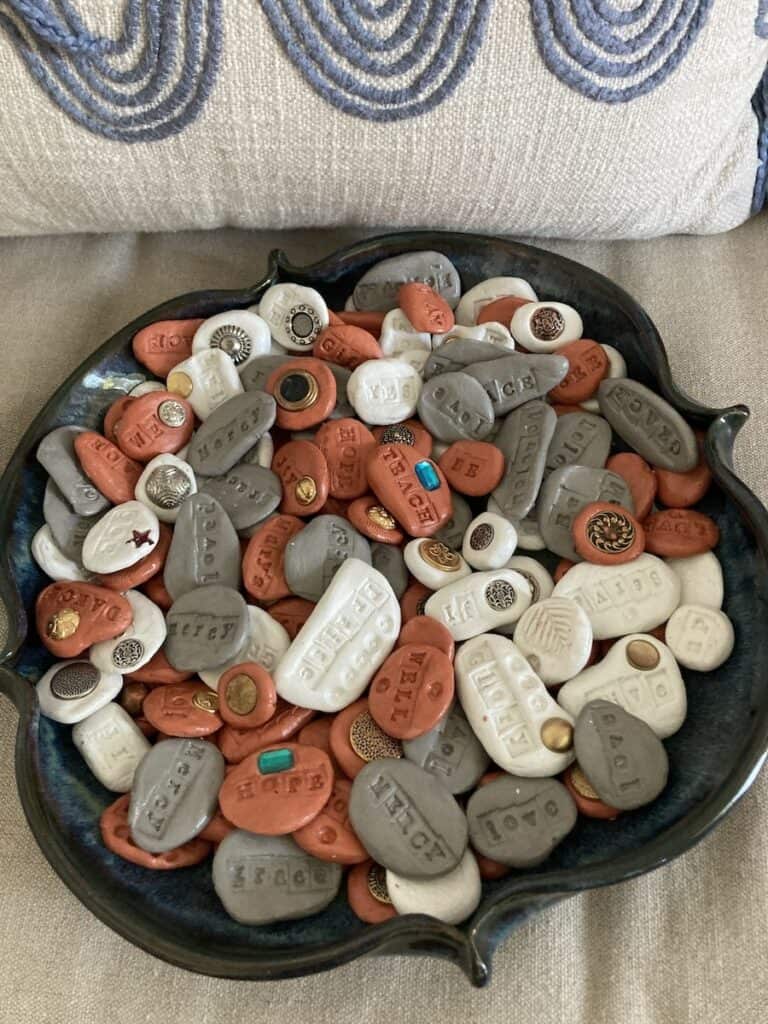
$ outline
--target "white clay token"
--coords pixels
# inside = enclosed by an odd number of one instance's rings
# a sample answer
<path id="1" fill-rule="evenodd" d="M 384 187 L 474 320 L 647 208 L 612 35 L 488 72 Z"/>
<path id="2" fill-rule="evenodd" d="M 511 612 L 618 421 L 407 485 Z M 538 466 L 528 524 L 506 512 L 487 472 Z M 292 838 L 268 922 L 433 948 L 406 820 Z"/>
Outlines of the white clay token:
<path id="1" fill-rule="evenodd" d="M 148 380 L 140 383 L 133 388 L 128 393 L 131 398 L 138 398 L 150 393 L 165 390 L 165 385 L 157 381 Z"/>
<path id="2" fill-rule="evenodd" d="M 687 704 L 685 685 L 676 661 L 669 647 L 651 635 L 636 633 L 622 638 L 613 645 L 601 662 L 586 669 L 558 690 L 557 701 L 575 718 L 586 704 L 597 699 L 610 701 L 646 723 L 661 739 L 670 736 L 680 728 L 686 716 Z"/>
<path id="3" fill-rule="evenodd" d="M 407 568 L 416 579 L 425 586 L 434 591 L 469 576 L 472 570 L 463 557 L 443 543 L 433 538 L 416 538 L 407 543 L 403 551 L 404 560 Z"/>
<path id="4" fill-rule="evenodd" d="M 666 625 L 665 634 L 666 642 L 678 662 L 686 668 L 702 672 L 709 672 L 719 667 L 730 657 L 734 646 L 734 631 L 731 621 L 722 611 L 699 604 L 683 604 L 673 613 Z"/>
<path id="5" fill-rule="evenodd" d="M 496 345 L 502 349 L 511 351 L 515 349 L 515 343 L 507 327 L 497 322 L 492 321 L 468 326 L 456 324 L 450 331 L 432 336 L 432 346 L 435 350 L 448 341 L 459 340 L 470 340 L 484 342 Z"/>
<path id="6" fill-rule="evenodd" d="M 474 732 L 488 754 L 504 771 L 525 777 L 548 777 L 563 771 L 574 759 L 572 745 L 565 749 L 551 749 L 543 742 L 548 730 L 541 728 L 552 719 L 559 719 L 573 727 L 571 715 L 557 704 L 516 645 L 508 638 L 494 634 L 485 634 L 472 638 L 460 648 L 455 659 L 456 684 L 460 702 Z"/>
<path id="7" fill-rule="evenodd" d="M 461 641 L 517 621 L 530 604 L 531 600 L 530 586 L 525 578 L 512 570 L 503 569 L 474 573 L 462 580 L 449 584 L 429 597 L 424 608 L 424 614 L 436 619 L 448 628 L 454 640 Z"/>
<path id="8" fill-rule="evenodd" d="M 383 320 L 379 340 L 379 344 L 385 357 L 395 356 L 409 350 L 419 349 L 429 353 L 432 347 L 432 336 L 427 332 L 417 332 L 404 312 L 397 308 L 386 313 Z"/>
<path id="9" fill-rule="evenodd" d="M 468 847 L 457 866 L 447 873 L 435 878 L 407 878 L 397 874 L 390 869 L 386 869 L 386 888 L 392 903 L 398 914 L 426 914 L 448 924 L 456 925 L 465 920 L 476 910 L 481 898 L 481 879 L 475 855 Z"/>
<path id="10" fill-rule="evenodd" d="M 150 748 L 150 744 L 133 720 L 122 707 L 112 701 L 75 725 L 72 731 L 72 740 L 96 778 L 106 788 L 114 792 L 127 792 L 131 789 L 136 768 Z"/>
<path id="11" fill-rule="evenodd" d="M 145 665 L 157 652 L 164 643 L 166 636 L 166 623 L 164 614 L 158 606 L 143 594 L 135 590 L 130 590 L 123 594 L 131 606 L 133 617 L 132 625 L 118 637 L 93 644 L 90 649 L 89 656 L 91 663 L 102 672 L 109 673 L 117 672 L 122 675 L 136 671 Z"/>
<path id="12" fill-rule="evenodd" d="M 229 357 L 240 374 L 255 357 L 269 354 L 271 343 L 270 328 L 262 317 L 251 311 L 242 309 L 234 309 L 214 315 L 203 322 L 196 331 L 192 343 L 192 354 L 196 355 L 208 349 L 219 349 Z"/>
<path id="13" fill-rule="evenodd" d="M 31 544 L 31 550 L 34 560 L 42 571 L 52 580 L 87 581 L 90 577 L 79 564 L 67 557 L 57 544 L 48 525 L 44 524 L 36 533 Z"/>
<path id="14" fill-rule="evenodd" d="M 75 659 L 56 663 L 43 675 L 36 685 L 36 691 L 41 713 L 46 717 L 64 724 L 74 724 L 84 719 L 110 702 L 117 696 L 123 685 L 122 676 L 115 672 L 101 672 L 85 659 Z"/>
<path id="15" fill-rule="evenodd" d="M 398 359 L 366 360 L 353 371 L 347 383 L 347 397 L 358 416 L 369 425 L 389 425 L 402 422 L 414 415 L 422 387 L 422 381 L 418 372 L 410 365 Z"/>
<path id="16" fill-rule="evenodd" d="M 179 394 L 189 402 L 198 418 L 203 421 L 217 408 L 233 397 L 244 392 L 237 369 L 229 356 L 219 349 L 206 348 L 178 364 L 169 374 L 167 380 L 168 390 Z"/>
<path id="17" fill-rule="evenodd" d="M 389 360 L 398 360 L 413 368 L 423 379 L 423 373 L 426 362 L 429 357 L 429 353 L 422 349 L 409 349 L 403 351 L 397 355 L 390 357 L 385 357 Z"/>
<path id="18" fill-rule="evenodd" d="M 319 292 L 311 288 L 292 283 L 285 283 L 271 286 L 264 294 L 259 305 L 259 314 L 267 322 L 273 339 L 285 350 L 309 353 L 318 335 L 329 323 L 328 309 L 324 299 Z"/>
<path id="19" fill-rule="evenodd" d="M 680 602 L 680 580 L 669 566 L 654 555 L 644 553 L 636 559 L 623 565 L 607 566 L 584 563 L 575 564 L 555 586 L 552 596 L 572 598 L 585 610 L 591 622 L 595 639 L 605 639 L 623 636 L 629 633 L 649 631 L 667 621 Z"/>
<path id="20" fill-rule="evenodd" d="M 517 532 L 513 524 L 505 518 L 492 512 L 485 512 L 473 519 L 465 531 L 462 546 L 462 554 L 469 565 L 478 570 L 489 570 L 507 567 L 509 560 L 515 552 L 517 544 Z"/>
<path id="21" fill-rule="evenodd" d="M 191 495 L 197 493 L 197 480 L 191 466 L 179 456 L 169 453 L 156 456 L 147 463 L 137 482 L 135 490 L 135 498 L 153 512 L 162 523 L 174 523 L 178 517 L 180 507 L 184 500 Z"/>
<path id="22" fill-rule="evenodd" d="M 359 559 L 351 558 L 344 562 L 332 578 L 325 592 L 293 641 L 274 674 L 274 681 L 279 695 L 293 704 L 326 712 L 339 711 L 357 699 L 391 651 L 399 634 L 401 619 L 400 606 L 390 584 L 382 574 Z"/>
<path id="23" fill-rule="evenodd" d="M 501 298 L 510 297 L 522 298 L 532 302 L 537 302 L 537 295 L 529 283 L 522 278 L 501 276 L 484 280 L 463 294 L 455 310 L 456 323 L 460 325 L 473 325 L 477 323 L 477 318 L 482 309 L 491 302 Z"/>
<path id="24" fill-rule="evenodd" d="M 133 500 L 114 507 L 103 516 L 91 529 L 85 537 L 82 550 L 83 567 L 92 573 L 107 574 L 130 567 L 153 551 L 159 540 L 159 518 L 143 503 Z"/>
<path id="25" fill-rule="evenodd" d="M 236 657 L 224 665 L 209 669 L 202 669 L 197 674 L 211 689 L 217 689 L 221 676 L 233 666 L 247 662 L 254 662 L 260 665 L 272 675 L 291 645 L 290 638 L 285 628 L 265 610 L 249 604 L 248 609 L 249 622 L 247 639 Z"/>
<path id="26" fill-rule="evenodd" d="M 712 551 L 683 558 L 669 558 L 664 561 L 674 571 L 681 583 L 680 605 L 695 604 L 719 610 L 722 606 L 724 594 L 724 585 L 722 567 L 716 555 Z"/>
<path id="27" fill-rule="evenodd" d="M 506 568 L 513 569 L 525 577 L 529 583 L 532 593 L 532 604 L 550 597 L 554 588 L 554 581 L 551 575 L 545 567 L 535 559 L 524 555 L 514 555 L 507 563 Z"/>
<path id="28" fill-rule="evenodd" d="M 581 316 L 572 306 L 558 302 L 538 302 L 526 304 L 518 308 L 512 318 L 510 325 L 510 332 L 515 340 L 531 353 L 554 353 L 573 341 L 581 338 L 583 327 Z"/>
<path id="29" fill-rule="evenodd" d="M 586 665 L 591 652 L 593 637 L 592 628 L 585 611 L 571 599 L 551 597 L 532 605 L 521 617 L 515 628 L 514 641 L 542 680 L 548 686 L 559 684 L 576 676 Z"/>

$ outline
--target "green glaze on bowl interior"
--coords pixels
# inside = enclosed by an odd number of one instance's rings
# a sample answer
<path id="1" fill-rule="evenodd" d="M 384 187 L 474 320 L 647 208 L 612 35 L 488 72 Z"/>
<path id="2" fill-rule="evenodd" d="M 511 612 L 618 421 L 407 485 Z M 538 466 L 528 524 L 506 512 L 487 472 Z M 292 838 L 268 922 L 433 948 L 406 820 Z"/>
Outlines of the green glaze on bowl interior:
<path id="1" fill-rule="evenodd" d="M 6 612 L 6 636 L 0 631 L 0 686 L 20 711 L 15 767 L 20 797 L 32 831 L 49 862 L 79 899 L 115 931 L 154 955 L 196 972 L 242 979 L 274 979 L 323 970 L 371 952 L 407 952 L 450 957 L 477 986 L 488 981 L 493 948 L 531 912 L 579 891 L 624 880 L 655 868 L 688 849 L 716 825 L 751 784 L 764 761 L 768 739 L 767 659 L 768 513 L 731 470 L 734 438 L 749 414 L 743 406 L 719 411 L 700 407 L 674 386 L 659 335 L 650 319 L 631 297 L 604 277 L 567 259 L 504 239 L 462 234 L 417 232 L 380 237 L 354 245 L 308 267 L 293 266 L 280 251 L 273 254 L 266 278 L 245 291 L 204 291 L 181 296 L 145 313 L 110 339 L 71 375 L 29 428 L 0 483 L 0 596 Z M 114 798 L 93 779 L 71 743 L 70 730 L 40 717 L 32 684 L 52 660 L 34 633 L 32 610 L 36 594 L 46 582 L 30 556 L 30 540 L 42 521 L 43 472 L 34 459 L 38 441 L 55 426 L 73 422 L 98 429 L 105 407 L 147 375 L 131 356 L 131 339 L 139 329 L 157 320 L 210 316 L 227 308 L 251 306 L 271 284 L 288 280 L 315 287 L 339 310 L 364 271 L 383 258 L 419 248 L 445 252 L 459 270 L 464 291 L 486 278 L 508 274 L 528 279 L 541 296 L 573 304 L 583 316 L 586 336 L 617 346 L 627 361 L 630 375 L 655 388 L 706 435 L 706 451 L 716 482 L 702 507 L 718 522 L 722 538 L 717 552 L 725 570 L 726 610 L 736 629 L 735 653 L 723 667 L 705 676 L 685 672 L 690 712 L 682 729 L 666 743 L 672 765 L 669 786 L 656 802 L 613 823 L 581 818 L 575 830 L 544 865 L 484 884 L 482 903 L 473 917 L 459 928 L 422 916 L 399 917 L 377 926 L 364 925 L 350 911 L 343 891 L 326 911 L 303 920 L 250 928 L 228 919 L 212 890 L 210 863 L 173 872 L 152 872 L 122 861 L 103 847 L 98 832 L 98 814 Z"/>

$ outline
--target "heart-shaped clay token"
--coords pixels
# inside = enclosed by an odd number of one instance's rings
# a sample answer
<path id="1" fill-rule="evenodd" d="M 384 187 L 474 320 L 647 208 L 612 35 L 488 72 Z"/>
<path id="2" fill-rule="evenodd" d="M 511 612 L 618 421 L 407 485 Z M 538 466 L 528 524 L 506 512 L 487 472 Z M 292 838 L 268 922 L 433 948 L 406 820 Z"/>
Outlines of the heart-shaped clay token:
<path id="1" fill-rule="evenodd" d="M 86 583 L 63 581 L 49 585 L 39 594 L 36 604 L 36 623 L 39 636 L 46 647 L 59 659 L 74 658 L 95 643 L 118 636 L 128 628 L 132 621 L 132 611 L 129 602 L 120 594 L 106 588 Z"/>
<path id="2" fill-rule="evenodd" d="M 107 512 L 89 532 L 84 540 L 82 555 L 83 566 L 91 572 L 103 574 L 112 573 L 131 567 L 153 551 L 158 544 L 160 536 L 159 521 L 153 512 L 140 502 L 133 500 L 115 507 Z"/>

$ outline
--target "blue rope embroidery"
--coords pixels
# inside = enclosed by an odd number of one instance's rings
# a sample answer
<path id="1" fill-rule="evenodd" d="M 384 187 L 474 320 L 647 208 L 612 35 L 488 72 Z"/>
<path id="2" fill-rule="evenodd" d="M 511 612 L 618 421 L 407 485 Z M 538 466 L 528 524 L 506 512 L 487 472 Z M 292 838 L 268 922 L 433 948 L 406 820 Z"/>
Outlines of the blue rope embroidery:
<path id="1" fill-rule="evenodd" d="M 706 22 L 713 0 L 662 0 L 654 6 L 650 0 L 644 0 L 632 10 L 620 10 L 608 0 L 531 0 L 532 19 L 539 49 L 548 68 L 567 85 L 587 97 L 607 103 L 627 102 L 656 88 L 674 71 L 686 54 Z M 625 31 L 638 23 L 642 26 L 635 34 Z"/>
<path id="2" fill-rule="evenodd" d="M 127 142 L 158 141 L 180 132 L 198 116 L 216 80 L 221 46 L 222 0 L 127 0 L 121 33 L 115 39 L 91 33 L 69 0 L 0 0 L 0 26 L 4 28 L 35 80 L 68 116 L 93 133 L 113 140 Z"/>
<path id="3" fill-rule="evenodd" d="M 758 121 L 758 167 L 753 195 L 752 212 L 758 213 L 768 201 L 768 66 L 752 99 L 752 105 Z"/>

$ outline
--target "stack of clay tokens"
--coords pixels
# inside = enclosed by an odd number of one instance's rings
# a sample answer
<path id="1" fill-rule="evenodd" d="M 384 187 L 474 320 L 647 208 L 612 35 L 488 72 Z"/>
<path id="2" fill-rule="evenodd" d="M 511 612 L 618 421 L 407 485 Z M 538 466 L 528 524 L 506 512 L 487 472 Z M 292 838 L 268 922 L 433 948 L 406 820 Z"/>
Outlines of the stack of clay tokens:
<path id="1" fill-rule="evenodd" d="M 441 252 L 412 252 L 374 265 L 360 278 L 343 311 L 330 311 L 318 290 L 286 282 L 269 287 L 256 308 L 225 310 L 209 319 L 153 323 L 133 338 L 134 355 L 152 376 L 109 407 L 100 431 L 63 425 L 41 440 L 37 455 L 50 476 L 32 554 L 50 581 L 37 598 L 36 625 L 53 662 L 36 685 L 41 713 L 72 728 L 73 741 L 101 785 L 118 796 L 100 816 L 102 840 L 113 853 L 148 870 L 182 869 L 208 859 L 222 908 L 239 922 L 255 925 L 318 913 L 344 888 L 352 911 L 369 924 L 414 911 L 457 924 L 474 913 L 483 880 L 541 865 L 585 817 L 620 820 L 658 797 L 669 775 L 664 742 L 687 716 L 684 671 L 708 672 L 728 659 L 735 639 L 723 602 L 717 524 L 695 507 L 711 483 L 698 435 L 661 396 L 631 377 L 610 339 L 585 339 L 580 312 L 561 301 L 541 301 L 525 279 L 486 279 L 463 293 L 458 271 Z"/>

